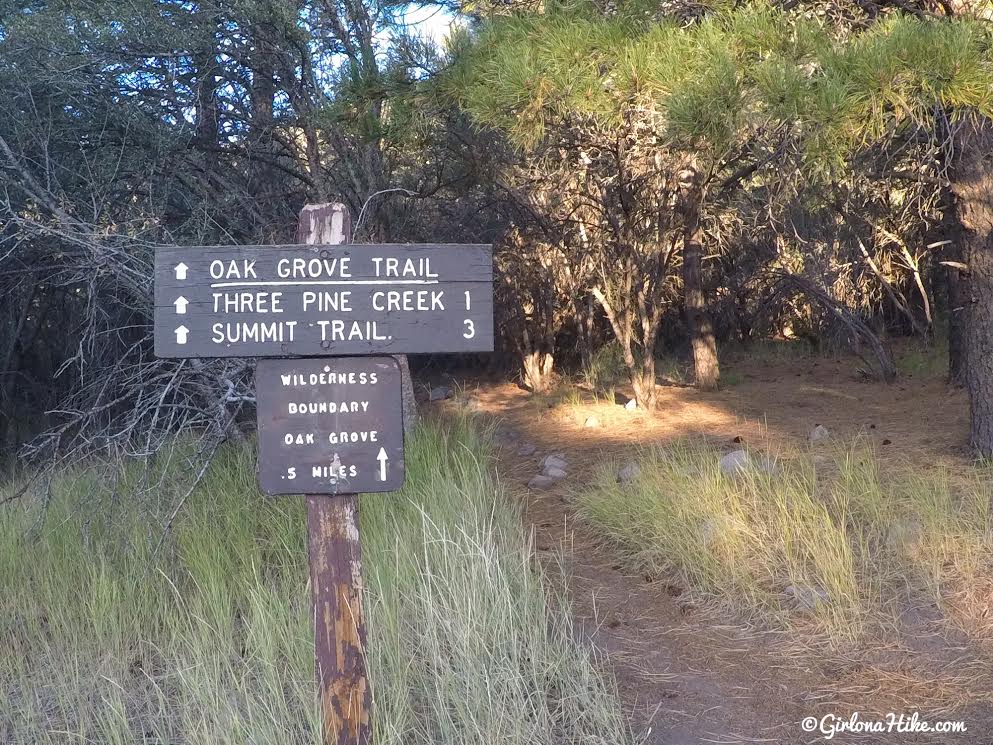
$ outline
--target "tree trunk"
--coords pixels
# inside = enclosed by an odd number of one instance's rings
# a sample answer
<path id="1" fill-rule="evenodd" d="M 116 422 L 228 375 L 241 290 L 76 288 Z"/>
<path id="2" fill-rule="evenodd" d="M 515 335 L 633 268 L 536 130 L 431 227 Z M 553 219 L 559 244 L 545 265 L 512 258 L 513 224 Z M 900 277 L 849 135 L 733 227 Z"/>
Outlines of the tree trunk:
<path id="1" fill-rule="evenodd" d="M 211 11 L 202 11 L 196 15 L 202 28 L 210 31 L 209 37 L 204 40 L 205 46 L 194 53 L 195 77 L 195 142 L 202 150 L 207 161 L 216 160 L 216 154 L 220 116 L 217 94 L 219 65 L 217 59 L 217 42 L 215 31 L 217 24 L 217 17 Z"/>
<path id="2" fill-rule="evenodd" d="M 540 393 L 549 391 L 551 384 L 554 359 L 552 354 L 539 350 L 533 350 L 523 355 L 522 361 L 524 385 L 531 391 Z"/>
<path id="3" fill-rule="evenodd" d="M 684 304 L 693 353 L 696 386 L 705 390 L 717 389 L 719 382 L 719 366 L 714 329 L 708 310 L 702 282 L 702 248 L 696 231 L 685 240 L 682 272 L 684 287 Z"/>
<path id="4" fill-rule="evenodd" d="M 635 400 L 639 408 L 649 411 L 654 411 L 657 405 L 656 366 L 654 356 L 647 356 L 637 369 L 630 370 L 630 376 Z"/>
<path id="5" fill-rule="evenodd" d="M 625 306 L 617 309 L 607 298 L 602 289 L 594 286 L 592 293 L 604 311 L 612 328 L 616 340 L 620 346 L 632 386 L 636 403 L 641 409 L 654 410 L 656 403 L 656 377 L 654 351 L 658 328 L 657 319 L 638 318 L 643 335 L 639 343 L 635 337 L 636 316 L 629 301 L 625 301 Z M 640 353 L 636 356 L 635 343 L 640 346 Z M 631 276 L 630 267 L 626 273 Z M 630 286 L 627 290 L 630 294 Z"/>
<path id="6" fill-rule="evenodd" d="M 985 119 L 964 127 L 958 145 L 959 160 L 955 167 L 952 185 L 961 237 L 963 263 L 967 265 L 966 274 L 960 278 L 964 337 L 967 364 L 964 377 L 970 400 L 970 445 L 979 456 L 986 458 L 993 456 L 993 122 Z"/>
<path id="7" fill-rule="evenodd" d="M 965 385 L 965 357 L 963 315 L 964 300 L 961 266 L 963 266 L 962 239 L 956 212 L 956 201 L 950 186 L 943 186 L 940 193 L 941 220 L 929 228 L 922 241 L 930 247 L 941 247 L 934 257 L 934 266 L 927 274 L 930 293 L 934 300 L 934 321 L 935 333 L 939 334 L 938 328 L 943 318 L 948 343 L 947 356 L 947 367 L 948 383 L 957 386 Z"/>
<path id="8" fill-rule="evenodd" d="M 966 281 L 958 269 L 949 267 L 945 269 L 946 286 L 948 309 L 948 380 L 950 384 L 960 386 L 966 384 L 966 347 L 964 321 L 964 314 L 966 301 L 965 288 Z M 957 255 L 954 261 L 961 261 L 961 257 Z"/>
<path id="9" fill-rule="evenodd" d="M 708 309 L 702 281 L 702 254 L 700 216 L 701 203 L 704 197 L 700 182 L 701 175 L 695 163 L 691 163 L 681 174 L 683 226 L 683 255 L 682 276 L 684 287 L 684 305 L 693 354 L 696 387 L 706 390 L 717 389 L 719 382 L 719 366 L 714 329 Z"/>

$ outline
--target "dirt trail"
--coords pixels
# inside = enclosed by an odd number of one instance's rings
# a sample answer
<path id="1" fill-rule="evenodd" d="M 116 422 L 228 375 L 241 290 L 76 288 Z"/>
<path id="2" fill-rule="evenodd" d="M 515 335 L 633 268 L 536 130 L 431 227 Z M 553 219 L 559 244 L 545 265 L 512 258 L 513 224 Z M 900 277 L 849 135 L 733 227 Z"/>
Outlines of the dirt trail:
<path id="1" fill-rule="evenodd" d="M 666 387 L 657 415 L 628 411 L 612 402 L 552 405 L 509 384 L 468 384 L 484 415 L 499 418 L 501 427 L 538 446 L 533 456 L 519 456 L 515 447 L 500 448 L 501 478 L 526 497 L 526 516 L 533 525 L 539 552 L 550 552 L 563 545 L 575 617 L 599 649 L 608 654 L 636 735 L 652 745 L 825 742 L 819 736 L 801 731 L 800 719 L 840 708 L 847 713 L 859 709 L 862 701 L 839 698 L 836 683 L 850 672 L 861 669 L 861 661 L 823 660 L 790 644 L 784 636 L 748 628 L 684 598 L 680 588 L 632 574 L 573 516 L 571 496 L 607 458 L 622 458 L 640 445 L 698 435 L 730 449 L 735 438 L 769 447 L 796 445 L 817 422 L 843 438 L 860 434 L 873 439 L 885 456 L 889 448 L 900 457 L 963 464 L 967 410 L 964 396 L 938 381 L 914 381 L 912 394 L 905 386 L 886 386 L 857 380 L 844 361 L 817 360 L 788 363 L 756 362 L 740 366 L 743 382 L 727 391 L 705 394 L 690 388 Z M 523 486 L 538 468 L 540 458 L 553 451 L 567 454 L 570 475 L 550 489 L 530 492 Z M 855 739 L 837 737 L 835 742 L 976 742 L 983 724 L 975 720 L 968 739 L 893 734 Z M 588 416 L 595 416 L 601 423 L 595 429 L 582 426 Z M 862 695 L 867 699 L 875 692 L 869 686 Z"/>

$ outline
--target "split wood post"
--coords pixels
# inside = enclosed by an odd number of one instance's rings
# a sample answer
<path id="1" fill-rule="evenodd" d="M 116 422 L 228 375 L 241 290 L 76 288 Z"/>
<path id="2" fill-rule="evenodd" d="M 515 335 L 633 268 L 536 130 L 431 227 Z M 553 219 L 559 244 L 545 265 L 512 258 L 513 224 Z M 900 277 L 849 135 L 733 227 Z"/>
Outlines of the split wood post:
<path id="1" fill-rule="evenodd" d="M 352 236 L 352 226 L 350 213 L 345 205 L 338 203 L 306 204 L 299 216 L 297 242 L 308 245 L 337 244 L 349 243 Z M 417 421 L 417 408 L 407 356 L 408 355 L 392 355 L 400 367 L 402 384 L 403 427 L 406 435 L 411 433 Z"/>
<path id="2" fill-rule="evenodd" d="M 327 495 L 307 494 L 309 560 L 315 623 L 315 655 L 324 745 L 369 745 L 371 741 L 371 693 L 367 679 L 365 661 L 366 630 L 362 602 L 362 575 L 357 494 Z M 351 236 L 351 216 L 345 204 L 326 203 L 305 206 L 298 217 L 298 244 L 347 244 Z"/>

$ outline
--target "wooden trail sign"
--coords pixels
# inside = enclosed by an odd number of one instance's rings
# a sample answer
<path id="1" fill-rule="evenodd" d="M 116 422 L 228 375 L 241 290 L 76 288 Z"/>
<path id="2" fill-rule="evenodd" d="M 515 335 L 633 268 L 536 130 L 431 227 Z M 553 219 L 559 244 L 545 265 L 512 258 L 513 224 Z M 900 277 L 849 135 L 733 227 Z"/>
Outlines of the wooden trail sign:
<path id="1" fill-rule="evenodd" d="M 256 371 L 259 460 L 259 477 L 263 491 L 269 494 L 321 493 L 325 494 L 382 492 L 401 489 L 404 479 L 403 434 L 400 367 L 392 357 L 355 357 L 351 358 L 318 358 L 259 361 Z"/>
<path id="2" fill-rule="evenodd" d="M 159 247 L 155 255 L 154 343 L 156 356 L 169 358 L 240 357 L 306 358 L 259 361 L 256 371 L 260 480 L 263 490 L 271 494 L 306 493 L 310 569 L 314 611 L 315 653 L 324 745 L 370 745 L 371 692 L 366 675 L 362 575 L 357 493 L 398 490 L 404 482 L 402 382 L 397 360 L 391 357 L 346 357 L 352 355 L 493 351 L 492 251 L 489 245 L 400 244 L 345 245 L 351 233 L 349 210 L 341 204 L 306 205 L 300 215 L 297 246 Z"/>
<path id="3" fill-rule="evenodd" d="M 368 245 L 161 247 L 155 251 L 154 351 L 158 357 L 276 357 L 493 351 L 492 250 L 490 245 L 406 244 Z"/>

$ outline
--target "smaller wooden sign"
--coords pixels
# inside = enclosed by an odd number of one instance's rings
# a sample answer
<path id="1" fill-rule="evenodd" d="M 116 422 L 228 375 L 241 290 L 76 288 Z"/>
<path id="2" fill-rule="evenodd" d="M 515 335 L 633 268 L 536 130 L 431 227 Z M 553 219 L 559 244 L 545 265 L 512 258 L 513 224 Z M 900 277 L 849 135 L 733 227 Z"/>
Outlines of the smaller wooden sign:
<path id="1" fill-rule="evenodd" d="M 404 469 L 401 377 L 398 363 L 391 357 L 355 357 L 260 360 L 256 369 L 259 457 L 259 477 L 263 491 L 268 494 L 348 494 L 393 491 L 401 488 L 404 482 Z"/>

